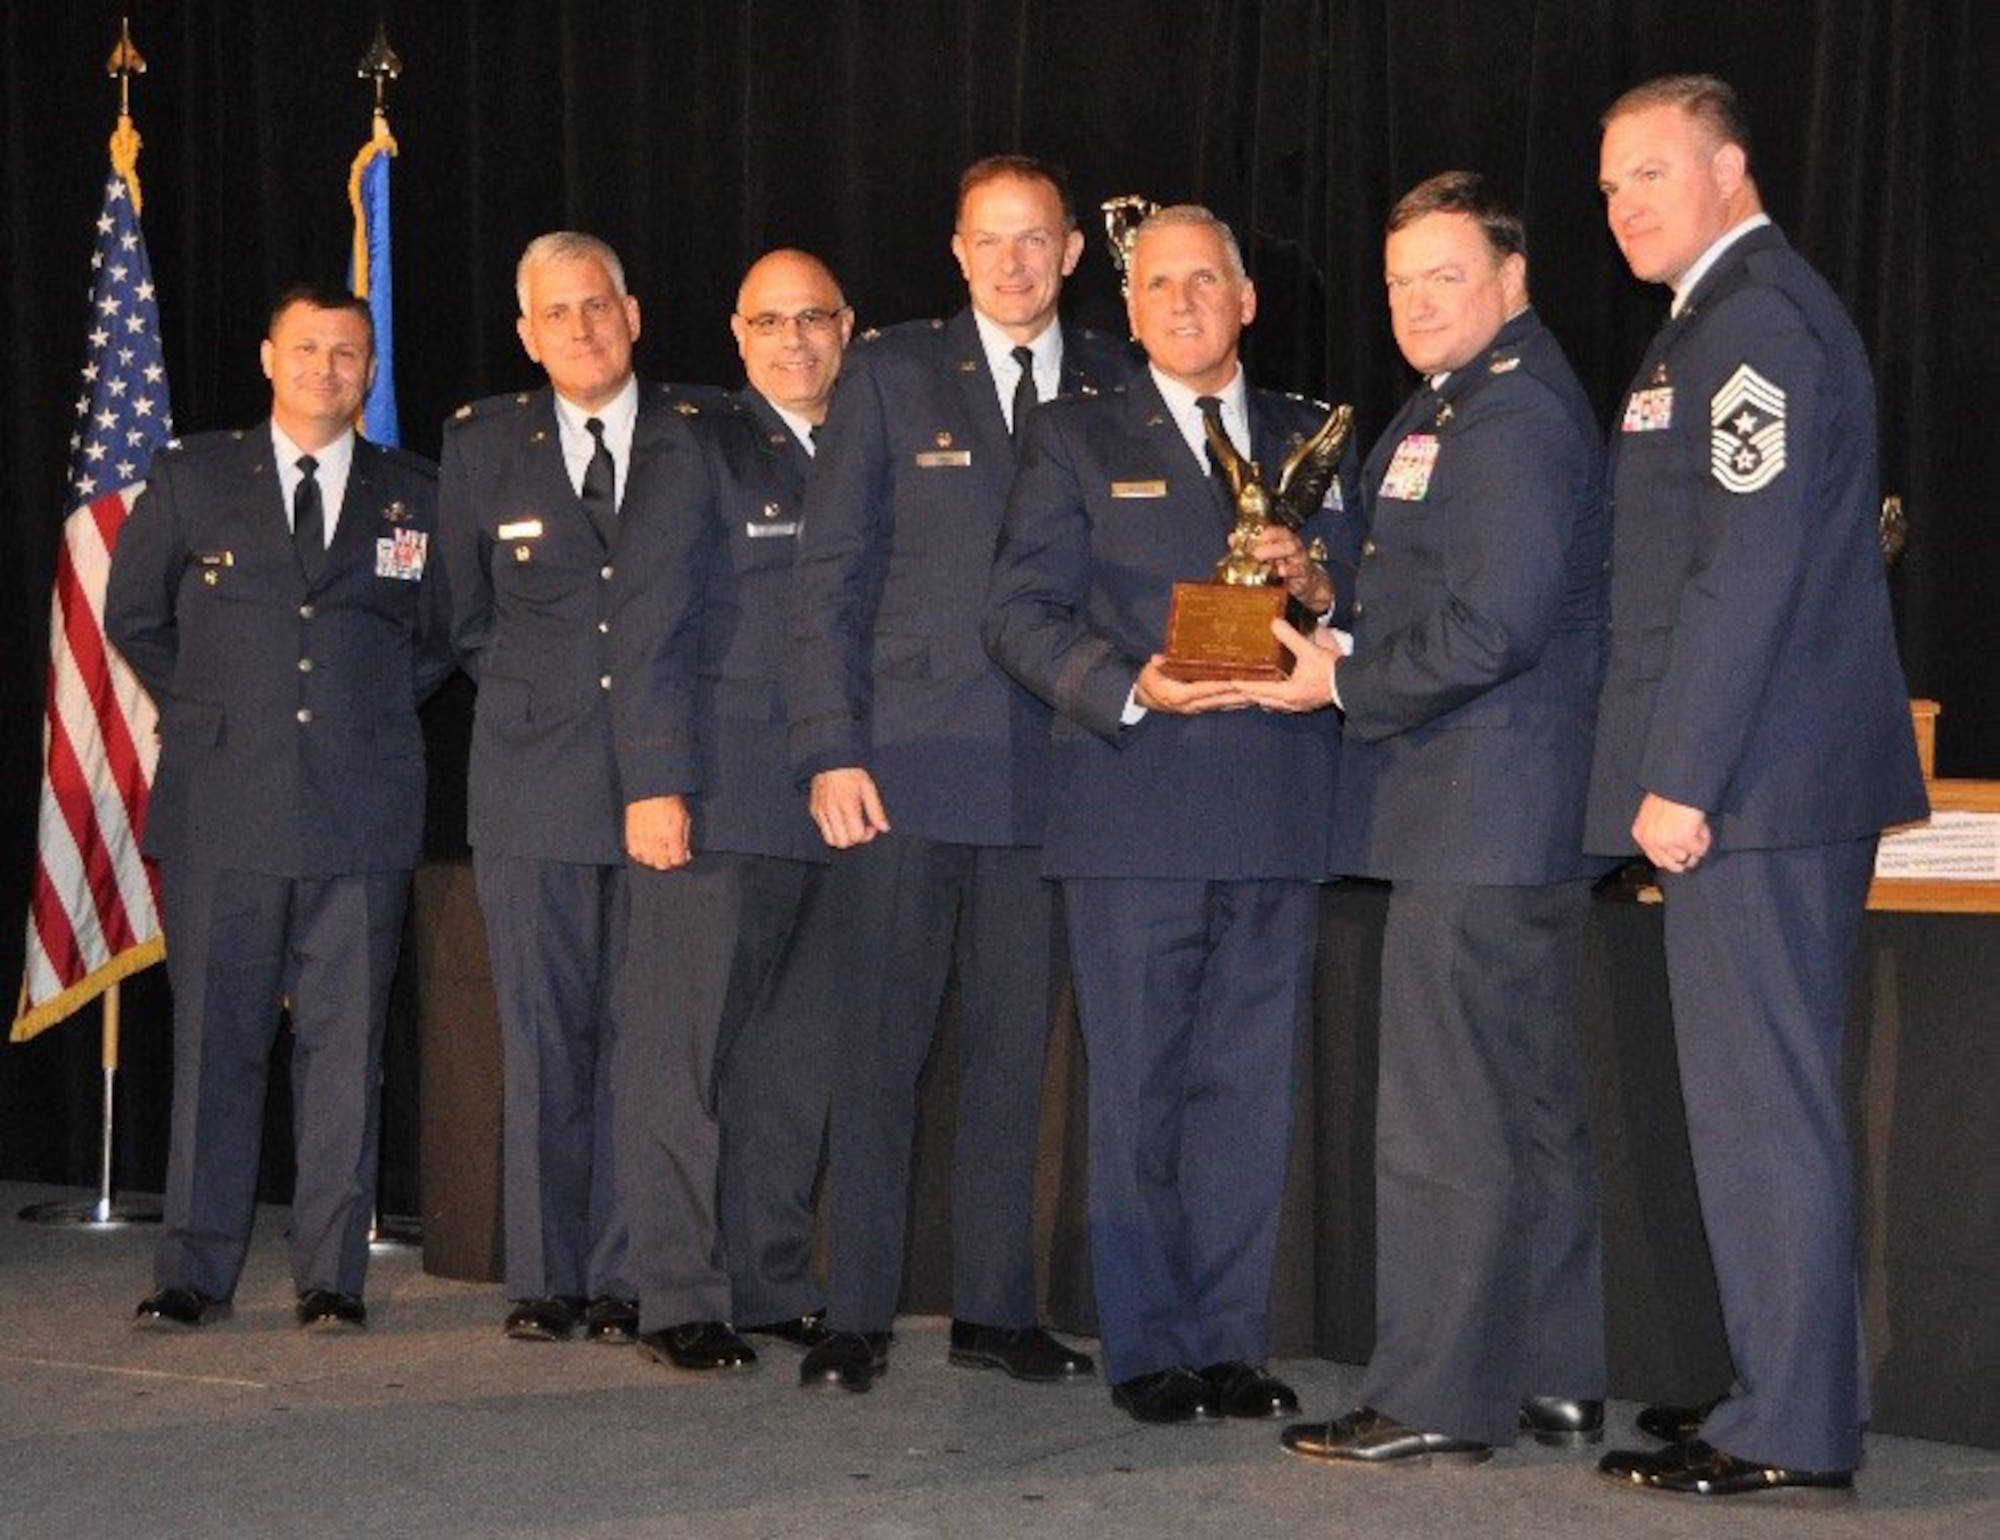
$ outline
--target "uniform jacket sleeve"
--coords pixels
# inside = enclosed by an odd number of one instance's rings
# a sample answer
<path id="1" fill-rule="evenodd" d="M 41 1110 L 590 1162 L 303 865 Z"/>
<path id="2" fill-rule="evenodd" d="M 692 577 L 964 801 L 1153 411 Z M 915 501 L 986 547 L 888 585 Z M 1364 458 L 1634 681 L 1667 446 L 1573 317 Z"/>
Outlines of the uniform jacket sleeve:
<path id="1" fill-rule="evenodd" d="M 1122 741 L 1121 715 L 1145 660 L 1124 657 L 1111 640 L 1088 627 L 1085 614 L 1090 562 L 1088 513 L 1078 472 L 1060 431 L 1060 413 L 1041 409 L 1031 417 L 1020 464 L 1014 479 L 1000 542 L 983 609 L 981 638 L 994 660 L 1050 706 L 1114 745 Z"/>
<path id="2" fill-rule="evenodd" d="M 716 482 L 706 457 L 688 429 L 678 427 L 649 470 L 648 496 L 628 499 L 621 517 L 619 564 L 623 575 L 611 616 L 613 673 L 622 682 L 614 697 L 614 737 L 620 780 L 627 802 L 701 792 L 697 699 L 704 589 L 722 534 Z"/>
<path id="3" fill-rule="evenodd" d="M 1825 358 L 1791 301 L 1774 288 L 1750 288 L 1733 295 L 1711 316 L 1684 383 L 1685 409 L 1700 412 L 1705 444 L 1712 400 L 1744 365 L 1785 393 L 1784 468 L 1757 491 L 1732 492 L 1704 473 L 1698 502 L 1694 551 L 1674 622 L 1673 648 L 1662 677 L 1638 774 L 1641 787 L 1676 802 L 1711 811 L 1719 807 L 1741 758 L 1782 640 L 1789 632 L 1819 515 L 1811 495 L 1810 468 L 1824 462 L 1818 391 Z"/>
<path id="4" fill-rule="evenodd" d="M 883 398 L 863 348 L 851 352 L 819 438 L 814 467 L 807 485 L 788 604 L 783 685 L 793 769 L 802 781 L 825 769 L 869 765 L 867 723 L 872 695 L 868 666 L 870 639 L 889 560 L 890 450 Z"/>
<path id="5" fill-rule="evenodd" d="M 172 451 L 156 456 L 148 484 L 121 530 L 107 582 L 105 630 L 157 703 L 165 699 L 172 681 L 178 649 L 177 593 L 188 554 L 175 499 Z"/>
<path id="6" fill-rule="evenodd" d="M 480 524 L 479 515 L 481 493 L 465 442 L 474 425 L 446 424 L 439 480 L 438 503 L 450 645 L 465 671 L 477 682 L 483 653 L 494 634 L 494 605 L 488 565 L 491 545 Z"/>

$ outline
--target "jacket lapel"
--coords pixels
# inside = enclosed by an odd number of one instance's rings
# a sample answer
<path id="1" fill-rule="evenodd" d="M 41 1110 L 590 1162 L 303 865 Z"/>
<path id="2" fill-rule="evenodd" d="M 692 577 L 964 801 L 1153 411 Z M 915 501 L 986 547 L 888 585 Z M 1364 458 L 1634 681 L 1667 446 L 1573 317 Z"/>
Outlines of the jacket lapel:
<path id="1" fill-rule="evenodd" d="M 783 461 L 793 474 L 801 478 L 809 472 L 812 464 L 812 456 L 794 435 L 786 422 L 757 390 L 747 387 L 733 394 L 732 399 L 749 414 L 756 426 L 761 450 Z"/>
<path id="2" fill-rule="evenodd" d="M 958 384 L 961 405 L 974 439 L 972 447 L 975 471 L 982 463 L 996 471 L 998 484 L 1004 489 L 1011 479 L 1015 462 L 1014 448 L 971 308 L 962 310 L 948 325 L 944 336 L 951 367 Z"/>
<path id="3" fill-rule="evenodd" d="M 271 562 L 295 574 L 300 595 L 305 592 L 305 581 L 291 533 L 291 519 L 279 474 L 269 418 L 259 428 L 245 432 L 240 442 L 241 456 L 235 473 L 243 508 L 243 538 L 251 550 L 262 548 Z"/>
<path id="4" fill-rule="evenodd" d="M 608 555 L 608 547 L 583 508 L 564 461 L 553 389 L 544 388 L 520 421 L 521 440 L 517 446 L 521 470 L 520 481 L 525 506 L 563 522 Z M 639 437 L 635 427 L 635 449 Z"/>

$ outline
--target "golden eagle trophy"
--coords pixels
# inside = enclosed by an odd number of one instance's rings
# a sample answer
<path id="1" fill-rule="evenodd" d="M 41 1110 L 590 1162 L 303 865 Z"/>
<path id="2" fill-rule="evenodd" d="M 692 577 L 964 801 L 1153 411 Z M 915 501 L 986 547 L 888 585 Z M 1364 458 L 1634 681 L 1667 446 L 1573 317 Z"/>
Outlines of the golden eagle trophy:
<path id="1" fill-rule="evenodd" d="M 1175 583 L 1170 607 L 1163 672 L 1176 679 L 1274 679 L 1289 674 L 1293 655 L 1271 632 L 1270 622 L 1287 612 L 1290 595 L 1270 565 L 1251 554 L 1267 526 L 1276 523 L 1296 531 L 1322 506 L 1352 432 L 1352 408 L 1343 404 L 1333 409 L 1321 427 L 1289 450 L 1275 490 L 1263 485 L 1258 464 L 1245 460 L 1214 420 L 1205 424 L 1210 453 L 1230 491 L 1235 521 L 1210 581 Z M 1313 560 L 1324 560 L 1325 550 L 1316 540 L 1307 550 Z M 1294 624 L 1311 625 L 1307 616 L 1294 615 Z"/>

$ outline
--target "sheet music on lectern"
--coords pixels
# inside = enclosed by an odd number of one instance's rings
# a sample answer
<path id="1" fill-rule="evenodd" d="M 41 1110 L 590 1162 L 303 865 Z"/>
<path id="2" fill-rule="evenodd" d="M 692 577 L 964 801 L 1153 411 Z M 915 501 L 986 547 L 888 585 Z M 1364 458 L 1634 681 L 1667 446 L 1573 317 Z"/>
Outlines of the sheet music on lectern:
<path id="1" fill-rule="evenodd" d="M 2000 881 L 2000 812 L 1970 811 L 1938 811 L 1925 823 L 1887 832 L 1881 838 L 1875 872 L 1878 878 L 1968 881 L 1987 880 Z"/>

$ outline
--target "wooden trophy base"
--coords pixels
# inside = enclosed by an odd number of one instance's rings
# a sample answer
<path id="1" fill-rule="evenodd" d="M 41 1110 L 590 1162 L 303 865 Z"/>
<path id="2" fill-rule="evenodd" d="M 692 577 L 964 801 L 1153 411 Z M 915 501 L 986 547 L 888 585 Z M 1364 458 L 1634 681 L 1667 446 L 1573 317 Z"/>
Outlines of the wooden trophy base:
<path id="1" fill-rule="evenodd" d="M 1249 587 L 1210 582 L 1179 582 L 1173 588 L 1162 673 L 1178 681 L 1245 680 L 1278 680 L 1290 674 L 1293 655 L 1271 631 L 1271 622 L 1286 613 L 1287 591 L 1277 584 Z"/>

